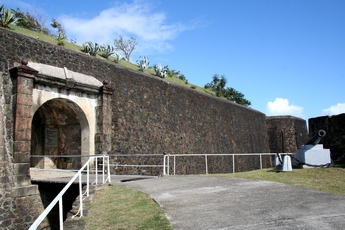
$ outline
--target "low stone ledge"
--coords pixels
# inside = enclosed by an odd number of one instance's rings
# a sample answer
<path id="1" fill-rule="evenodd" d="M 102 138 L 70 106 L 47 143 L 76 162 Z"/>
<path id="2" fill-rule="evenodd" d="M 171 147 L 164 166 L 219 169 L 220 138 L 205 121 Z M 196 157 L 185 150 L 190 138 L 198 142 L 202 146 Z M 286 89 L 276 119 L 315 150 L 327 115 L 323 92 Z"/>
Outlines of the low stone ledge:
<path id="1" fill-rule="evenodd" d="M 15 187 L 12 189 L 12 193 L 11 195 L 13 198 L 18 197 L 23 197 L 33 195 L 38 195 L 39 193 L 38 186 L 36 185 L 32 185 L 28 186 L 20 187 Z"/>

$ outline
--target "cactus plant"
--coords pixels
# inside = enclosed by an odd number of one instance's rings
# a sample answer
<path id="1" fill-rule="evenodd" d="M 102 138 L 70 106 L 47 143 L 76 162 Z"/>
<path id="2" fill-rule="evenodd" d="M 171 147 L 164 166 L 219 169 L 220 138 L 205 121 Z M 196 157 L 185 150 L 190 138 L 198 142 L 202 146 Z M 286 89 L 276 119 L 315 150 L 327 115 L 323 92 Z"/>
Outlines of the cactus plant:
<path id="1" fill-rule="evenodd" d="M 108 59 L 109 57 L 110 56 L 114 54 L 115 52 L 115 50 L 113 46 L 107 45 L 102 45 L 100 49 L 101 53 L 100 55 L 105 58 Z"/>
<path id="2" fill-rule="evenodd" d="M 143 59 L 141 56 L 140 59 L 141 60 L 137 61 L 138 66 L 140 71 L 142 71 L 146 70 L 149 66 L 149 62 L 148 58 L 144 56 Z"/>
<path id="3" fill-rule="evenodd" d="M 100 51 L 100 47 L 97 43 L 93 44 L 92 42 L 86 42 L 82 44 L 83 48 L 82 52 L 88 53 L 89 54 L 93 56 L 96 56 L 99 51 Z"/>
<path id="4" fill-rule="evenodd" d="M 115 63 L 119 63 L 121 59 L 121 55 L 120 55 L 116 53 L 114 53 L 113 57 L 115 58 L 114 61 Z"/>
<path id="5" fill-rule="evenodd" d="M 9 25 L 14 24 L 17 22 L 18 18 L 16 18 L 13 10 L 11 9 L 5 9 L 4 5 L 1 5 L 0 8 L 0 27 L 7 28 L 9 28 Z"/>
<path id="6" fill-rule="evenodd" d="M 166 68 L 162 68 L 164 67 L 159 63 L 159 64 L 154 66 L 154 69 L 156 73 L 156 76 L 163 78 L 165 78 L 167 75 L 167 73 L 165 69 Z"/>

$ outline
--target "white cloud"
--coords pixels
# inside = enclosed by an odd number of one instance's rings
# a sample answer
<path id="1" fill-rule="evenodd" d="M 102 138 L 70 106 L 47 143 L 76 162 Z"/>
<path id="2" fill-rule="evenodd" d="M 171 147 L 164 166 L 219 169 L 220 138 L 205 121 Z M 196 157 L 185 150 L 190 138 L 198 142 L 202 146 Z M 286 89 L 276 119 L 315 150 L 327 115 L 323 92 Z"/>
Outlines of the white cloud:
<path id="1" fill-rule="evenodd" d="M 290 105 L 288 99 L 278 98 L 276 98 L 274 102 L 271 102 L 271 101 L 267 103 L 266 111 L 266 115 L 270 116 L 281 115 L 289 115 L 299 117 L 305 119 L 305 115 L 303 113 L 303 107 L 294 105 Z"/>
<path id="2" fill-rule="evenodd" d="M 139 42 L 137 46 L 136 51 L 144 53 L 147 52 L 163 52 L 172 48 L 169 42 L 177 37 L 181 32 L 193 28 L 180 23 L 174 23 L 170 24 L 166 22 L 166 17 L 165 13 L 159 12 L 155 12 L 152 6 L 146 2 L 142 1 L 135 1 L 131 3 L 116 3 L 113 7 L 103 10 L 96 16 L 92 18 L 80 18 L 69 16 L 58 17 L 64 27 L 69 38 L 76 39 L 79 44 L 88 41 L 96 42 L 100 44 L 113 44 L 114 40 L 121 34 L 126 38 L 134 37 Z"/>
<path id="3" fill-rule="evenodd" d="M 322 110 L 322 115 L 331 115 L 329 116 L 333 115 L 337 115 L 343 113 L 345 113 L 345 103 L 338 103 L 338 104 L 330 106 L 329 108 L 325 109 Z"/>

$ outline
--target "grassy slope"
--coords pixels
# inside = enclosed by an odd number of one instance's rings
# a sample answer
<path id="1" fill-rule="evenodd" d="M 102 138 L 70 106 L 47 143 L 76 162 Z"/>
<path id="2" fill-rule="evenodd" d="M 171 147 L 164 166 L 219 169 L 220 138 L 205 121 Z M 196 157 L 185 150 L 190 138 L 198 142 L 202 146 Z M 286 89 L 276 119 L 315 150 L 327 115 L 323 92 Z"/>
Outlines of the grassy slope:
<path id="1" fill-rule="evenodd" d="M 148 195 L 130 188 L 119 186 L 107 186 L 109 187 L 104 187 L 93 195 L 93 199 L 89 207 L 89 212 L 87 217 L 85 217 L 86 229 L 154 229 L 172 229 L 171 224 L 158 204 Z"/>
<path id="2" fill-rule="evenodd" d="M 246 172 L 237 173 L 233 174 L 218 174 L 218 176 L 231 177 L 236 177 L 252 179 L 259 180 L 265 180 L 297 185 L 306 187 L 322 191 L 343 195 L 345 196 L 345 167 L 330 167 L 328 168 L 320 168 L 298 169 L 294 169 L 290 172 L 281 172 L 274 169 L 265 169 Z"/>
<path id="3" fill-rule="evenodd" d="M 11 25 L 10 27 L 12 31 L 40 40 L 56 45 L 57 45 L 57 41 L 54 37 L 26 29 L 16 26 Z M 187 84 L 182 80 L 176 77 L 166 77 L 165 80 L 176 83 L 183 86 L 188 88 L 192 88 L 200 92 L 206 93 L 212 95 L 216 95 L 210 90 L 208 90 L 190 83 Z M 65 43 L 64 47 L 71 50 L 78 52 L 81 52 L 82 48 L 82 47 L 76 44 L 65 41 Z M 125 67 L 135 70 L 139 71 L 139 69 L 137 65 L 130 62 L 125 61 L 121 60 L 119 64 Z M 155 71 L 152 69 L 148 69 L 144 71 L 146 72 L 145 73 L 155 76 Z M 108 61 L 114 61 L 114 58 L 110 57 Z M 104 59 L 104 58 L 98 55 L 97 54 L 97 58 Z"/>

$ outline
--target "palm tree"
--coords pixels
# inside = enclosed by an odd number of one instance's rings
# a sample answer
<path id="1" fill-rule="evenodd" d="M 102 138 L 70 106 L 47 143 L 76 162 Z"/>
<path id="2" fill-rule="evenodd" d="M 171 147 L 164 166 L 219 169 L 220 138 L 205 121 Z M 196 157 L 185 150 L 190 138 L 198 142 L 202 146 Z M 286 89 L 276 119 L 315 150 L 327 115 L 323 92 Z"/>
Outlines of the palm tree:
<path id="1" fill-rule="evenodd" d="M 212 82 L 205 85 L 205 88 L 209 88 L 216 93 L 216 96 L 220 97 L 224 97 L 225 86 L 227 82 L 227 81 L 224 75 L 223 74 L 220 78 L 218 74 L 214 74 L 216 75 L 213 75 L 213 79 Z"/>
<path id="2" fill-rule="evenodd" d="M 214 74 L 211 82 L 206 84 L 204 87 L 205 89 L 209 89 L 215 92 L 216 96 L 219 97 L 223 97 L 229 100 L 245 106 L 250 106 L 251 104 L 252 103 L 248 100 L 244 98 L 244 94 L 231 87 L 225 88 L 227 81 L 224 75 L 223 74 L 220 78 L 218 74 Z"/>
<path id="3" fill-rule="evenodd" d="M 10 24 L 12 24 L 16 22 L 17 20 L 14 13 L 12 9 L 5 9 L 4 5 L 1 5 L 0 8 L 0 26 L 4 28 L 8 28 Z"/>

